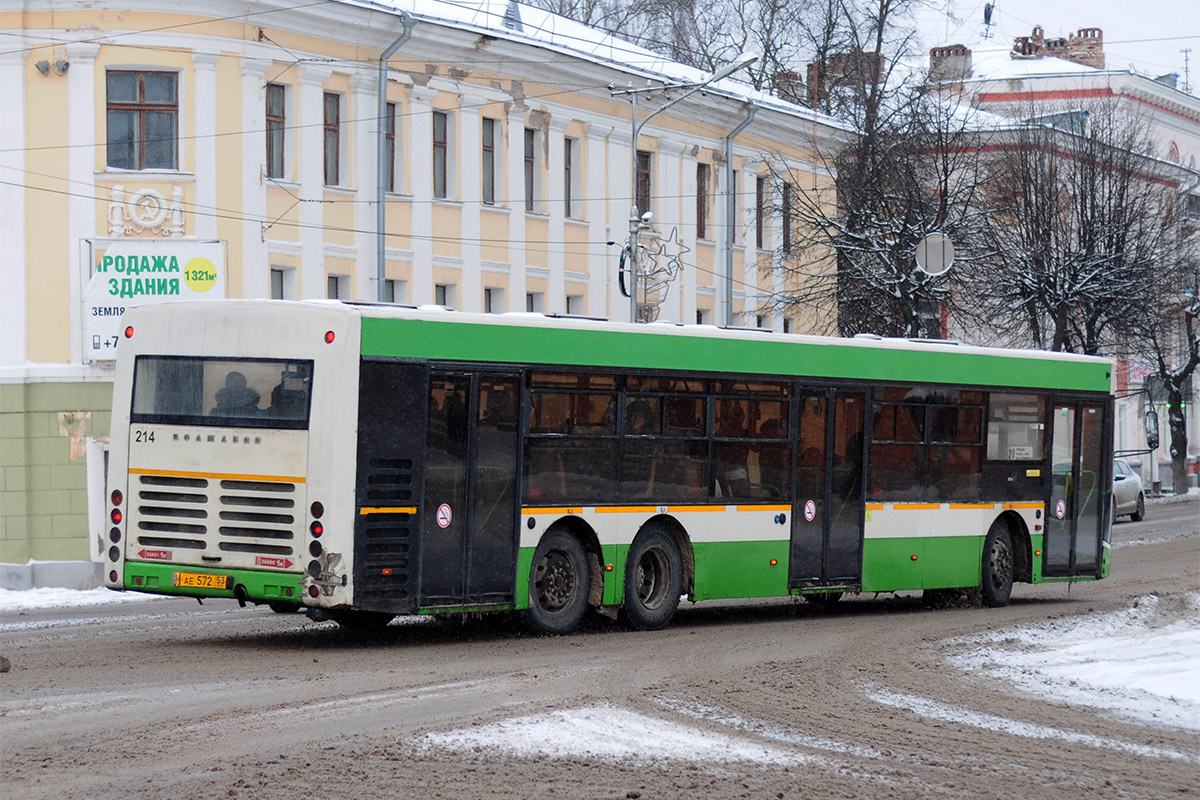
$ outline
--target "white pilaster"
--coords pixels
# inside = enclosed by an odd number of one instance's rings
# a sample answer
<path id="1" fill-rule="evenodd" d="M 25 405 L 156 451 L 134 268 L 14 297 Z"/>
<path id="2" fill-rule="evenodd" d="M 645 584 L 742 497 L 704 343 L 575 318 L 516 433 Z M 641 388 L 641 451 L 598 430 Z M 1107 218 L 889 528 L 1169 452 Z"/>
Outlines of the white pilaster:
<path id="1" fill-rule="evenodd" d="M 654 204 L 657 223 L 655 227 L 662 237 L 672 243 L 669 252 L 664 253 L 665 259 L 675 255 L 682 245 L 691 248 L 681 263 L 681 269 L 670 285 L 665 302 L 660 306 L 659 321 L 694 322 L 695 295 L 694 278 L 696 220 L 694 202 L 696 185 L 694 169 L 689 171 L 682 168 L 684 143 L 666 138 L 660 138 L 655 183 L 651 190 L 656 197 Z M 690 320 L 683 316 L 684 297 L 690 285 L 692 294 L 692 316 Z M 673 228 L 677 232 L 672 236 Z"/>
<path id="2" fill-rule="evenodd" d="M 216 195 L 217 170 L 216 159 L 216 77 L 215 68 L 218 58 L 215 53 L 193 52 L 195 96 L 194 109 L 195 130 L 196 136 L 194 143 L 195 163 L 195 205 L 189 214 L 185 216 L 187 232 L 203 239 L 217 238 Z"/>
<path id="3" fill-rule="evenodd" d="M 0 171 L 6 183 L 0 184 L 0 231 L 4 231 L 4 246 L 0 248 L 0 284 L 5 288 L 0 294 L 0 319 L 5 319 L 5 333 L 0 338 L 0 367 L 23 367 L 27 358 L 27 290 L 26 194 L 23 186 L 27 184 L 25 154 L 26 142 L 24 122 L 27 118 L 25 87 L 27 69 L 33 69 L 31 58 L 27 66 L 24 40 L 18 35 L 0 55 L 0 86 L 6 87 L 5 114 L 18 124 L 0 125 Z"/>
<path id="4" fill-rule="evenodd" d="M 509 241 L 508 246 L 510 265 L 508 309 L 512 311 L 526 311 L 526 246 L 527 231 L 525 205 L 524 158 L 524 130 L 528 109 L 509 108 L 507 131 L 508 138 L 505 176 L 507 183 L 506 197 L 510 209 L 509 222 Z"/>
<path id="5" fill-rule="evenodd" d="M 411 90 L 409 107 L 410 129 L 410 143 L 412 207 L 411 222 L 412 273 L 409 298 L 414 305 L 432 304 L 434 300 L 434 283 L 432 271 L 432 213 L 433 193 L 432 170 L 432 102 L 438 91 L 415 85 Z"/>
<path id="6" fill-rule="evenodd" d="M 630 310 L 630 299 L 621 294 L 618 273 L 619 256 L 620 250 L 628 241 L 629 234 L 628 225 L 630 210 L 634 204 L 634 191 L 632 173 L 637 148 L 631 140 L 631 131 L 618 126 L 609 134 L 607 144 L 608 211 L 607 216 L 608 239 L 617 243 L 613 249 L 616 254 L 607 273 L 611 278 L 608 285 L 608 318 L 612 320 L 631 321 Z"/>
<path id="7" fill-rule="evenodd" d="M 356 257 L 354 283 L 351 294 L 355 299 L 375 302 L 379 297 L 376 238 L 376 196 L 378 157 L 377 139 L 380 122 L 377 118 L 378 78 L 373 72 L 361 71 L 350 76 L 350 97 L 348 118 L 352 120 L 349 131 L 352 138 L 350 153 L 355 194 L 354 217 Z"/>
<path id="8" fill-rule="evenodd" d="M 68 170 L 72 195 L 69 199 L 69 232 L 68 236 L 70 265 L 70 363 L 81 363 L 83 355 L 82 340 L 82 292 L 91 273 L 91 264 L 80 263 L 85 251 L 80 240 L 97 235 L 96 214 L 95 162 L 94 147 L 96 111 L 95 105 L 96 89 L 95 61 L 100 45 L 89 42 L 76 42 L 69 46 L 70 69 L 68 73 L 68 117 L 69 139 Z"/>
<path id="9" fill-rule="evenodd" d="M 298 160 L 301 203 L 298 208 L 300 255 L 299 296 L 304 299 L 326 297 L 324 258 L 323 208 L 324 190 L 324 88 L 324 83 L 333 72 L 329 69 L 302 64 L 297 68 L 300 80 L 298 104 L 299 148 Z"/>
<path id="10" fill-rule="evenodd" d="M 482 146 L 480 112 L 483 96 L 465 92 L 459 95 L 460 107 L 458 118 L 457 155 L 461 180 L 461 251 L 462 257 L 460 297 L 459 307 L 464 311 L 483 312 L 482 291 L 481 219 L 482 178 Z"/>
<path id="11" fill-rule="evenodd" d="M 562 116 L 556 116 L 549 119 L 548 143 L 547 184 L 544 194 L 549 219 L 547 240 L 549 276 L 546 307 L 547 313 L 565 313 L 566 294 L 564 273 L 565 257 L 564 252 L 566 240 L 564 202 L 564 131 L 570 120 Z"/>
<path id="12" fill-rule="evenodd" d="M 270 60 L 241 58 L 242 82 L 242 163 L 243 241 L 241 255 L 241 296 L 247 298 L 266 298 L 270 296 L 270 274 L 269 253 L 264 227 L 267 221 L 266 188 L 264 181 L 266 144 L 265 123 L 265 73 L 271 64 Z M 232 285 L 228 291 L 231 296 L 238 296 Z"/>
<path id="13" fill-rule="evenodd" d="M 575 167 L 584 169 L 585 188 L 584 195 L 580 200 L 588 222 L 588 238 L 589 244 L 587 260 L 588 284 L 587 315 L 591 316 L 612 317 L 606 290 L 609 276 L 613 274 L 619 250 L 607 247 L 609 236 L 607 224 L 609 208 L 604 199 L 607 195 L 606 174 L 606 136 L 613 128 L 587 122 L 580 155 L 582 165 Z"/>

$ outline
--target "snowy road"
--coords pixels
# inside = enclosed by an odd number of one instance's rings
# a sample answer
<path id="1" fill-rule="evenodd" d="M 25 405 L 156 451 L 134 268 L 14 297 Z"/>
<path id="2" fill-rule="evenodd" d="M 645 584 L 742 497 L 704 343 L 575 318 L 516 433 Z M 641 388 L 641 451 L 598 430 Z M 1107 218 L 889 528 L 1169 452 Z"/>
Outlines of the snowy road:
<path id="1" fill-rule="evenodd" d="M 1147 522 L 1116 526 L 1113 578 L 1096 584 L 1018 586 L 1007 609 L 926 609 L 916 596 L 848 598 L 830 610 L 778 602 L 686 606 L 669 630 L 635 634 L 605 623 L 570 638 L 541 638 L 516 627 L 486 622 L 396 624 L 371 637 L 231 603 L 158 600 L 20 611 L 8 599 L 0 604 L 0 650 L 13 664 L 0 680 L 0 784 L 6 795 L 23 798 L 234 797 L 268 800 L 297 797 L 792 798 L 803 797 L 1174 798 L 1194 796 L 1200 771 L 1200 630 L 1200 537 L 1196 501 L 1152 508 Z"/>

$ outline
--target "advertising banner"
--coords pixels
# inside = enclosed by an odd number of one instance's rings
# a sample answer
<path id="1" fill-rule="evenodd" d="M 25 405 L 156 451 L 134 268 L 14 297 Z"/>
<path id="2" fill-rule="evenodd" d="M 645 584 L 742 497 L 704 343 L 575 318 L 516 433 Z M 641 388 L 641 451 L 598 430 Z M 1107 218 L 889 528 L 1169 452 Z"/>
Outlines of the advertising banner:
<path id="1" fill-rule="evenodd" d="M 225 245 L 219 241 L 189 241 L 132 240 L 112 243 L 97 260 L 83 297 L 83 357 L 86 362 L 114 361 L 121 332 L 121 316 L 127 308 L 146 304 L 187 300 L 222 299 L 226 297 Z"/>

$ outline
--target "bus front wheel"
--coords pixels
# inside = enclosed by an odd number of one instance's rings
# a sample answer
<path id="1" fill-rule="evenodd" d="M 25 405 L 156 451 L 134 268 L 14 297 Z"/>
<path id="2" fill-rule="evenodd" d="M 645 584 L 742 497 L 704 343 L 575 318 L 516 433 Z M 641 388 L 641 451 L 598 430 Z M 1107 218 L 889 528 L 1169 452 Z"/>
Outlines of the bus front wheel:
<path id="1" fill-rule="evenodd" d="M 1006 524 L 998 520 L 989 531 L 984 544 L 981 573 L 982 597 L 985 604 L 990 607 L 1000 607 L 1008 604 L 1014 579 L 1014 550 L 1011 534 Z"/>
<path id="2" fill-rule="evenodd" d="M 659 526 L 643 529 L 635 538 L 627 557 L 624 597 L 624 612 L 630 624 L 638 630 L 658 630 L 669 624 L 677 609 L 682 591 L 682 559 L 678 544 L 672 535 Z"/>
<path id="3" fill-rule="evenodd" d="M 569 633 L 579 625 L 587 609 L 590 581 L 588 561 L 583 547 L 575 537 L 564 531 L 552 531 L 541 540 L 534 554 L 530 578 L 530 602 L 527 616 L 533 627 L 545 633 L 557 635 Z"/>

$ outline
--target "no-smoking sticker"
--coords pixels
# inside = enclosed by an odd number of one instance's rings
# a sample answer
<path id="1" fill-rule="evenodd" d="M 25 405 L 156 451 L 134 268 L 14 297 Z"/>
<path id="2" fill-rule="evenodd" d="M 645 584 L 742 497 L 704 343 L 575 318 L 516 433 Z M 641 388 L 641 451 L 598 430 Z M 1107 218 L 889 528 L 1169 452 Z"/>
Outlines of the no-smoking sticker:
<path id="1" fill-rule="evenodd" d="M 1065 501 L 1061 499 L 1056 502 L 1055 511 L 1056 517 L 1059 519 L 1063 519 L 1065 516 Z"/>
<path id="2" fill-rule="evenodd" d="M 805 502 L 803 511 L 805 519 L 810 522 L 814 520 L 816 512 L 814 500 L 809 500 Z"/>
<path id="3" fill-rule="evenodd" d="M 452 519 L 452 512 L 451 507 L 447 504 L 441 504 L 438 508 L 436 514 L 436 520 L 439 527 L 444 528 L 448 527 L 451 523 Z"/>

